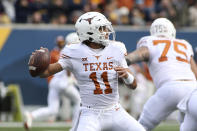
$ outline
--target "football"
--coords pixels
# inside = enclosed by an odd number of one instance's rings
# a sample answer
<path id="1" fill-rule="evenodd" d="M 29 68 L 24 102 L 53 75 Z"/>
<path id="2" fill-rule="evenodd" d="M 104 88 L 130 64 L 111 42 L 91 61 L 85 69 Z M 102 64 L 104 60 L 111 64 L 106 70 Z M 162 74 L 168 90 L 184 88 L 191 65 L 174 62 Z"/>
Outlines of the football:
<path id="1" fill-rule="evenodd" d="M 28 64 L 29 68 L 29 72 L 32 77 L 36 77 L 37 76 L 41 73 L 49 66 L 50 62 L 50 53 L 48 49 L 46 48 L 42 48 L 38 50 L 37 50 L 30 56 Z"/>

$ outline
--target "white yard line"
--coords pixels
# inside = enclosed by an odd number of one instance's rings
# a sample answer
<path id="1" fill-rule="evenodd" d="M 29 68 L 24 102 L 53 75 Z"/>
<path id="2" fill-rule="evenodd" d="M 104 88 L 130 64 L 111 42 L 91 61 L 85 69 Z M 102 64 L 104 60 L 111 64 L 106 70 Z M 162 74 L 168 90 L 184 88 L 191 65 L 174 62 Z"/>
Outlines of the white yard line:
<path id="1" fill-rule="evenodd" d="M 71 123 L 69 122 L 56 122 L 52 123 L 46 122 L 34 122 L 33 125 L 33 127 L 71 127 Z M 23 123 L 21 122 L 0 122 L 0 128 L 3 127 L 7 127 L 11 128 L 14 127 L 12 128 L 19 127 L 23 127 Z M 52 131 L 51 129 L 50 131 Z"/>

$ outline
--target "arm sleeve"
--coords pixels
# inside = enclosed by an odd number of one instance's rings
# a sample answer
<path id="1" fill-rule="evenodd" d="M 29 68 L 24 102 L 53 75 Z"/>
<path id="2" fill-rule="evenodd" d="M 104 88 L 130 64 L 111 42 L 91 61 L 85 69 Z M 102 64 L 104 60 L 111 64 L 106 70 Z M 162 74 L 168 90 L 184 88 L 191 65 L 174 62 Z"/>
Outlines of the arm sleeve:
<path id="1" fill-rule="evenodd" d="M 120 46 L 121 52 L 125 55 L 127 55 L 127 50 L 124 43 L 120 42 Z"/>
<path id="2" fill-rule="evenodd" d="M 194 56 L 194 52 L 192 47 L 189 43 L 189 49 L 191 57 L 192 56 Z"/>
<path id="3" fill-rule="evenodd" d="M 63 69 L 67 69 L 71 71 L 72 71 L 72 67 L 74 67 L 72 65 L 71 58 L 63 53 L 64 52 L 61 52 L 60 56 L 60 60 L 59 58 L 58 62 L 62 67 Z"/>
<path id="4" fill-rule="evenodd" d="M 125 59 L 123 59 L 121 63 L 122 67 L 125 68 L 129 68 Z"/>
<path id="5" fill-rule="evenodd" d="M 150 48 L 148 42 L 148 37 L 144 37 L 140 39 L 137 44 L 137 49 L 143 46 Z"/>
<path id="6" fill-rule="evenodd" d="M 121 53 L 119 58 L 119 62 L 122 67 L 127 68 L 128 68 L 128 67 L 125 57 L 127 54 L 127 50 L 124 43 L 120 42 L 117 42 L 118 48 L 119 49 Z"/>
<path id="7" fill-rule="evenodd" d="M 119 51 L 120 50 L 121 53 L 125 55 L 127 54 L 127 50 L 124 43 L 117 41 L 116 40 L 115 46 L 116 44 L 116 49 L 117 47 Z"/>
<path id="8" fill-rule="evenodd" d="M 194 56 L 194 52 L 192 46 L 188 41 L 184 40 L 183 39 L 183 43 L 185 43 L 187 47 L 187 55 L 190 62 L 192 56 L 193 58 Z"/>

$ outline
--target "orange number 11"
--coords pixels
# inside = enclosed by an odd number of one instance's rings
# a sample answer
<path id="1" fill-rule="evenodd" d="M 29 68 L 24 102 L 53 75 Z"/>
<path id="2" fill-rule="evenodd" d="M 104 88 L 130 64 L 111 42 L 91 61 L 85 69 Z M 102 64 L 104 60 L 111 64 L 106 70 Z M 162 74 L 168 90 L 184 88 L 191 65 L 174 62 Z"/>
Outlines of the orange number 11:
<path id="1" fill-rule="evenodd" d="M 97 82 L 96 72 L 92 72 L 89 77 L 91 80 L 92 78 L 92 80 L 94 83 L 96 89 L 94 90 L 94 94 L 103 94 L 103 91 L 100 87 L 100 85 L 98 81 Z M 104 90 L 105 94 L 109 94 L 112 93 L 112 88 L 110 86 L 108 79 L 107 72 L 103 72 L 101 75 L 101 79 L 102 78 L 105 85 L 106 89 Z"/>

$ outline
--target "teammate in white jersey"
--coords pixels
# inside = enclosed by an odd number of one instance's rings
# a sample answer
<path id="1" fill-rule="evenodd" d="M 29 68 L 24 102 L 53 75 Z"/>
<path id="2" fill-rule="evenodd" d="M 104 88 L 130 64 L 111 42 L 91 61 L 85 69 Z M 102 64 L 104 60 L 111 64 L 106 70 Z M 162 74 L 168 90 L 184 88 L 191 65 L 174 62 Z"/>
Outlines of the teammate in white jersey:
<path id="1" fill-rule="evenodd" d="M 179 110 L 185 114 L 184 119 L 181 125 L 180 130 L 181 131 L 196 131 L 197 129 L 197 102 L 196 104 L 197 96 L 197 89 L 195 89 L 192 93 L 188 95 L 180 102 L 179 103 L 177 107 L 179 108 Z M 195 66 L 193 70 L 196 72 L 197 72 L 197 66 Z"/>
<path id="2" fill-rule="evenodd" d="M 80 99 L 79 92 L 74 85 L 74 78 L 70 72 L 66 70 L 64 70 L 62 71 L 57 73 L 47 78 L 48 82 L 49 89 L 48 94 L 47 103 L 48 101 L 48 106 L 46 107 L 40 108 L 31 112 L 25 112 L 25 120 L 24 127 L 27 129 L 31 128 L 32 124 L 32 121 L 37 119 L 39 118 L 53 116 L 51 117 L 56 117 L 56 116 L 58 113 L 60 104 L 61 96 L 62 95 L 66 96 L 74 105 L 72 118 L 74 122 L 76 118 L 77 120 L 77 115 L 76 113 L 79 109 L 80 103 Z M 56 37 L 56 44 L 55 48 L 51 51 L 50 52 L 51 59 L 50 62 L 53 63 L 57 62 L 59 59 L 61 50 L 62 50 L 66 44 L 66 46 L 71 44 L 80 43 L 79 39 L 76 33 L 69 33 L 65 39 L 64 38 L 64 37 L 60 35 Z M 63 109 L 66 110 L 68 109 Z"/>
<path id="3" fill-rule="evenodd" d="M 143 127 L 132 117 L 123 109 L 119 103 L 118 82 L 118 77 L 122 78 L 128 86 L 133 89 L 136 88 L 136 84 L 135 80 L 133 76 L 129 71 L 126 61 L 124 57 L 126 54 L 126 49 L 124 44 L 120 42 L 114 41 L 114 34 L 114 32 L 111 23 L 107 20 L 105 16 L 97 12 L 88 12 L 80 16 L 75 25 L 77 33 L 81 42 L 81 44 L 70 45 L 62 51 L 60 59 L 57 63 L 51 64 L 49 66 L 40 77 L 46 77 L 53 74 L 63 70 L 64 69 L 69 69 L 74 75 L 77 80 L 79 86 L 81 101 L 81 106 L 78 120 L 75 127 L 72 129 L 75 131 L 102 131 L 106 130 L 117 131 L 145 131 Z M 113 38 L 113 40 L 110 40 L 110 34 Z"/>
<path id="4" fill-rule="evenodd" d="M 181 131 L 196 131 L 197 129 L 197 106 L 196 102 L 197 98 L 197 89 L 195 90 L 188 96 L 179 103 L 178 107 L 181 111 L 185 113 L 184 119 L 181 125 L 180 130 Z"/>
<path id="5" fill-rule="evenodd" d="M 172 23 L 168 19 L 164 18 L 158 18 L 151 24 L 150 31 L 151 35 L 141 38 L 137 45 L 137 49 L 129 54 L 126 59 L 132 63 L 143 61 L 147 61 L 150 72 L 157 90 L 153 96 L 148 100 L 144 106 L 143 111 L 140 116 L 139 121 L 148 131 L 153 129 L 156 126 L 170 114 L 177 109 L 177 104 L 188 94 L 197 87 L 195 73 L 197 76 L 197 72 L 194 71 L 194 65 L 195 67 L 193 56 L 193 50 L 191 45 L 187 41 L 180 39 L 175 39 L 176 31 Z"/>

